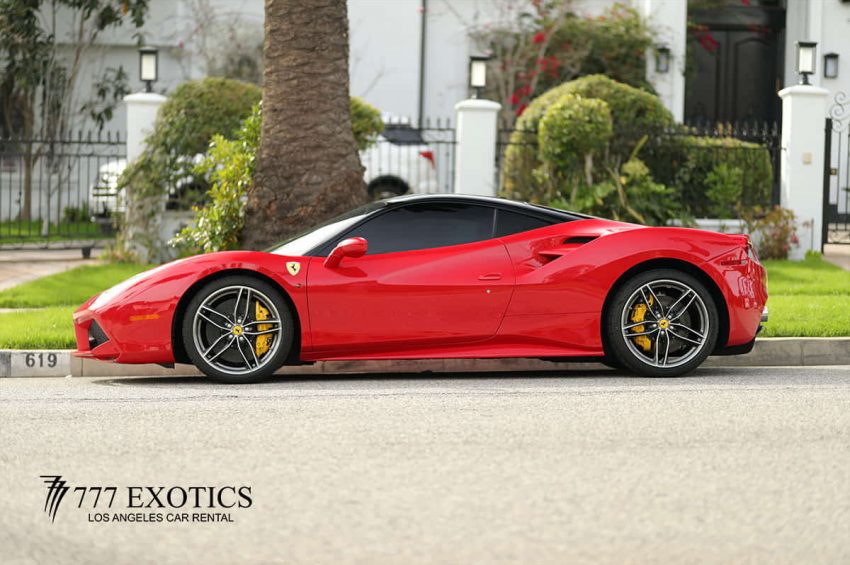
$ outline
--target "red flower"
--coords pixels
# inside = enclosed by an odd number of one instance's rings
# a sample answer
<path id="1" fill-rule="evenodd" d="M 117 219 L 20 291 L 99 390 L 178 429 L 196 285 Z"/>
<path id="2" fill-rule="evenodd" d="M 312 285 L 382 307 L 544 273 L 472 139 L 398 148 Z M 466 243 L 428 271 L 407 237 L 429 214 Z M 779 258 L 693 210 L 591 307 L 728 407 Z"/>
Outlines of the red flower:
<path id="1" fill-rule="evenodd" d="M 523 103 L 515 112 L 516 116 L 519 117 L 523 114 L 528 105 L 527 103 Z"/>
<path id="2" fill-rule="evenodd" d="M 542 32 L 538 32 L 533 36 L 533 40 L 532 40 L 534 44 L 539 44 L 545 41 L 546 37 L 545 33 L 541 31 Z"/>
<path id="3" fill-rule="evenodd" d="M 702 47 L 711 53 L 715 52 L 719 46 L 719 42 L 712 36 L 710 32 L 705 31 L 705 32 L 700 31 L 696 35 L 699 42 Z"/>
<path id="4" fill-rule="evenodd" d="M 519 105 L 520 97 L 516 92 L 511 95 L 510 100 L 511 105 L 516 106 L 518 103 Z"/>

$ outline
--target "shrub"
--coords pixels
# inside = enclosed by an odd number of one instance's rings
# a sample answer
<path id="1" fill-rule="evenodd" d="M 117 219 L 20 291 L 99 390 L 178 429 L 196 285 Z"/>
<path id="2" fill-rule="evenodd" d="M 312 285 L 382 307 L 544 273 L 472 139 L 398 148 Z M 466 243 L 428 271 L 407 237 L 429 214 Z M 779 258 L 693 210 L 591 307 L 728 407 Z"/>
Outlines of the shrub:
<path id="1" fill-rule="evenodd" d="M 603 170 L 607 168 L 619 169 L 620 165 L 627 160 L 644 136 L 652 138 L 671 126 L 673 122 L 671 114 L 654 94 L 610 79 L 601 75 L 592 75 L 568 82 L 551 89 L 532 101 L 518 121 L 505 154 L 502 181 L 502 191 L 510 197 L 540 202 L 545 192 L 534 177 L 533 172 L 540 164 L 535 149 L 529 139 L 533 139 L 548 108 L 566 94 L 578 95 L 583 98 L 603 100 L 607 105 L 611 115 L 613 132 L 606 154 L 606 162 Z"/>
<path id="2" fill-rule="evenodd" d="M 244 224 L 244 210 L 248 191 L 252 187 L 261 132 L 261 106 L 257 103 L 232 140 L 218 134 L 213 137 L 204 160 L 196 168 L 196 173 L 208 177 L 212 185 L 208 192 L 206 205 L 195 208 L 197 215 L 193 223 L 185 228 L 171 240 L 170 244 L 178 248 L 182 255 L 235 249 L 239 248 L 241 232 Z M 357 98 L 352 97 L 350 102 L 352 126 L 357 147 L 362 151 L 374 143 L 383 126 L 379 110 Z"/>
<path id="3" fill-rule="evenodd" d="M 607 76 L 617 81 L 652 90 L 646 79 L 646 52 L 653 43 L 653 34 L 637 10 L 623 3 L 615 3 L 596 16 L 578 15 L 570 2 L 559 0 L 522 2 L 523 8 L 513 11 L 516 19 L 500 25 L 484 24 L 472 30 L 471 35 L 479 51 L 491 53 L 492 57 L 488 71 L 488 97 L 499 100 L 503 107 L 501 114 L 502 121 L 509 126 L 538 95 L 555 86 L 582 76 L 598 74 Z"/>
<path id="4" fill-rule="evenodd" d="M 159 110 L 153 133 L 146 141 L 148 146 L 159 147 L 179 156 L 191 156 L 205 152 L 212 136 L 218 134 L 230 136 L 239 128 L 242 121 L 251 114 L 252 107 L 261 100 L 262 93 L 260 88 L 253 84 L 225 78 L 211 77 L 195 81 L 185 82 L 176 88 Z"/>
<path id="5" fill-rule="evenodd" d="M 645 52 L 652 47 L 653 35 L 637 10 L 623 3 L 618 3 L 606 9 L 602 15 L 594 18 L 579 17 L 573 14 L 567 17 L 562 28 L 555 32 L 552 43 L 558 47 L 555 56 L 560 52 L 584 47 L 585 53 L 577 70 L 578 76 L 601 74 L 620 82 L 644 88 L 649 86 L 646 77 L 646 61 Z M 553 85 L 545 83 L 546 73 L 540 84 L 545 87 Z"/>
<path id="6" fill-rule="evenodd" d="M 799 244 L 795 229 L 795 216 L 792 210 L 776 206 L 772 208 L 765 208 L 756 206 L 751 208 L 741 208 L 741 216 L 747 226 L 748 232 L 752 235 L 758 250 L 759 258 L 763 260 L 770 259 L 787 259 L 790 248 Z"/>
<path id="7" fill-rule="evenodd" d="M 214 135 L 205 159 L 197 167 L 198 173 L 208 175 L 212 184 L 206 206 L 197 210 L 197 215 L 193 223 L 183 230 L 169 242 L 180 249 L 184 255 L 199 252 L 208 252 L 235 249 L 239 248 L 239 236 L 244 223 L 244 210 L 247 193 L 253 181 L 257 150 L 259 145 L 261 126 L 260 107 L 258 103 L 236 134 L 234 139 L 230 140 L 219 134 Z"/>
<path id="8" fill-rule="evenodd" d="M 379 110 L 361 99 L 356 97 L 351 97 L 350 102 L 350 109 L 352 129 L 358 149 L 361 151 L 374 144 L 379 134 L 383 131 L 384 125 Z"/>
<path id="9" fill-rule="evenodd" d="M 63 221 L 67 223 L 90 222 L 92 218 L 92 214 L 88 202 L 82 202 L 81 206 L 77 207 L 71 206 L 64 208 L 63 213 Z"/>
<path id="10" fill-rule="evenodd" d="M 537 181 L 547 192 L 547 199 L 555 197 L 559 191 L 571 194 L 570 201 L 575 201 L 580 185 L 593 186 L 593 159 L 595 154 L 603 151 L 611 138 L 613 129 L 611 115 L 606 102 L 596 99 L 587 99 L 577 95 L 566 94 L 549 107 L 541 120 L 538 140 L 541 165 L 538 170 Z"/>
<path id="11" fill-rule="evenodd" d="M 163 195 L 170 192 L 179 199 L 180 195 L 176 193 L 177 186 L 194 187 L 202 192 L 207 189 L 207 181 L 194 172 L 194 156 L 205 151 L 212 137 L 217 134 L 231 136 L 249 114 L 253 105 L 261 100 L 261 90 L 254 85 L 224 78 L 206 78 L 201 80 L 186 82 L 177 87 L 168 99 L 159 109 L 153 130 L 146 139 L 144 152 L 125 169 L 118 182 L 118 190 L 126 190 L 128 206 L 122 222 L 122 234 L 118 240 L 135 248 L 144 248 L 147 261 L 161 258 L 162 252 L 158 239 L 158 218 L 162 210 Z"/>
<path id="12" fill-rule="evenodd" d="M 616 220 L 635 222 L 647 225 L 666 225 L 669 219 L 687 217 L 686 212 L 680 204 L 675 190 L 654 181 L 647 166 L 639 159 L 634 157 L 623 164 L 619 171 L 611 171 L 608 179 L 587 187 L 583 187 L 576 197 L 568 201 L 562 195 L 548 202 L 552 206 L 594 215 L 610 217 Z"/>

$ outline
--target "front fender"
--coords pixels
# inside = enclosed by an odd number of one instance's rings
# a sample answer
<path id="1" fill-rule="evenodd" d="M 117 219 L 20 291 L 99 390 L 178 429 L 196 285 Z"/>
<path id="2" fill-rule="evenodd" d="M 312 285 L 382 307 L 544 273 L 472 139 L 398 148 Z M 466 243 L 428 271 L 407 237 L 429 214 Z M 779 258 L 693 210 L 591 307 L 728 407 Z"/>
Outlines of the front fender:
<path id="1" fill-rule="evenodd" d="M 258 252 L 224 252 L 197 256 L 173 262 L 156 268 L 128 281 L 127 286 L 114 295 L 110 295 L 111 289 L 87 302 L 74 315 L 77 328 L 78 354 L 125 363 L 171 363 L 175 362 L 172 332 L 178 305 L 187 292 L 199 287 L 206 279 L 232 271 L 239 271 L 258 274 L 270 280 L 289 296 L 302 323 L 302 346 L 309 346 L 309 331 L 307 331 L 306 280 L 308 262 L 296 257 L 288 257 Z M 109 342 L 88 350 L 88 329 L 92 321 L 96 321 L 109 338 Z M 290 261 L 300 262 L 303 267 L 295 276 L 287 272 L 286 263 Z"/>

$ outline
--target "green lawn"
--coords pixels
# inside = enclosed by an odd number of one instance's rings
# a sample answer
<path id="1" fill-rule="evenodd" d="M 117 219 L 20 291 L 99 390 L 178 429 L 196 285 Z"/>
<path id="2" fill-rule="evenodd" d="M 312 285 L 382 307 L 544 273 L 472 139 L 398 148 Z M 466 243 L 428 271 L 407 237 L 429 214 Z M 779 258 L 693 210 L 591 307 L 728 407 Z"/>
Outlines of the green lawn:
<path id="1" fill-rule="evenodd" d="M 850 336 L 850 295 L 773 295 L 768 299 L 769 321 L 764 325 L 765 329 L 760 335 L 764 337 L 829 337 Z"/>
<path id="2" fill-rule="evenodd" d="M 125 263 L 115 263 L 84 266 L 22 284 L 0 292 L 0 308 L 38 308 L 67 305 L 78 306 L 93 295 L 114 285 L 142 271 L 149 269 L 151 265 L 141 265 Z"/>
<path id="3" fill-rule="evenodd" d="M 817 257 L 810 257 L 801 262 L 779 261 L 764 261 L 768 272 L 768 305 L 770 317 L 761 335 L 768 337 L 796 336 L 821 337 L 850 336 L 850 273 Z"/>
<path id="4" fill-rule="evenodd" d="M 39 308 L 17 312 L 0 313 L 0 349 L 71 348 L 75 347 L 72 323 L 72 313 L 77 306 L 94 294 L 148 268 L 148 265 L 116 264 L 79 267 L 67 272 L 47 277 L 0 292 L 0 308 Z M 768 337 L 793 336 L 850 336 L 850 273 L 832 265 L 816 256 L 801 262 L 765 261 L 769 276 L 769 299 L 770 319 L 761 335 Z"/>
<path id="5" fill-rule="evenodd" d="M 65 307 L 46 308 L 9 313 L 0 313 L 0 349 L 76 349 L 72 315 L 76 307 Z"/>

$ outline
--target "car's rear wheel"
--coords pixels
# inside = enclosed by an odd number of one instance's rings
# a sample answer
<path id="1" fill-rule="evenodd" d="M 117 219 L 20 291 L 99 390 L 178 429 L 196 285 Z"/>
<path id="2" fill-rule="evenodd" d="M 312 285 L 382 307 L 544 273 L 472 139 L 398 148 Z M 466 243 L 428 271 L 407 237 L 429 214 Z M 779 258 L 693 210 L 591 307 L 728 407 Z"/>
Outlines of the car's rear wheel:
<path id="1" fill-rule="evenodd" d="M 246 276 L 230 276 L 213 281 L 204 287 L 191 299 L 182 322 L 183 344 L 190 359 L 204 374 L 217 381 L 229 383 L 255 382 L 269 376 L 283 364 L 294 342 L 294 325 L 292 315 L 280 291 L 266 282 Z"/>
<path id="2" fill-rule="evenodd" d="M 607 353 L 630 370 L 642 376 L 659 377 L 680 376 L 698 367 L 714 349 L 717 341 L 719 326 L 717 307 L 705 285 L 689 274 L 671 269 L 658 269 L 639 274 L 628 281 L 618 289 L 609 306 L 604 323 Z"/>

